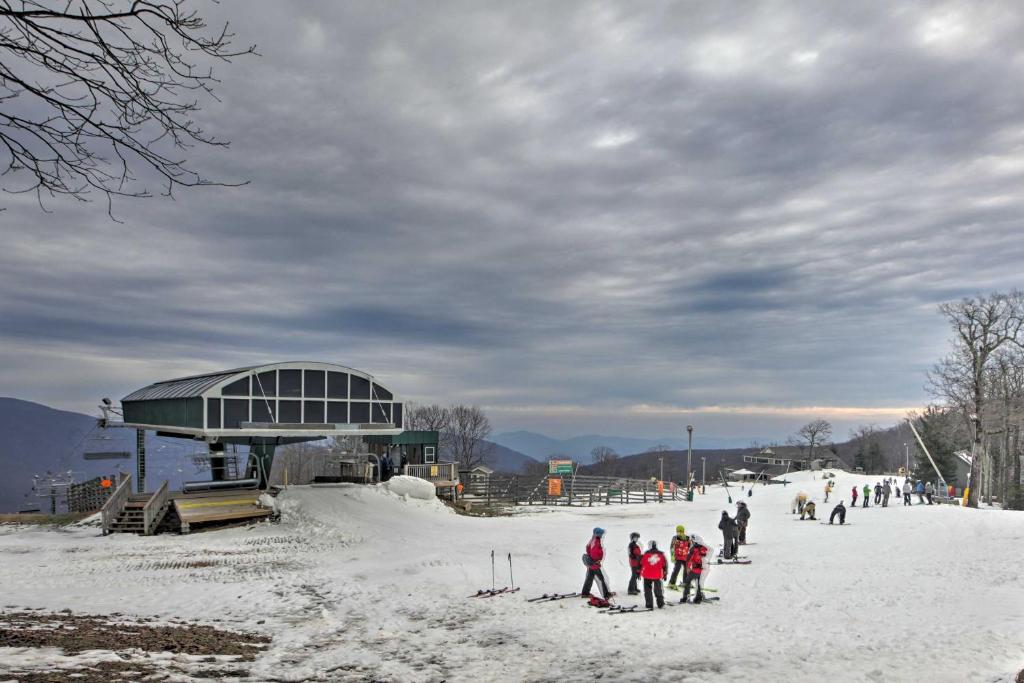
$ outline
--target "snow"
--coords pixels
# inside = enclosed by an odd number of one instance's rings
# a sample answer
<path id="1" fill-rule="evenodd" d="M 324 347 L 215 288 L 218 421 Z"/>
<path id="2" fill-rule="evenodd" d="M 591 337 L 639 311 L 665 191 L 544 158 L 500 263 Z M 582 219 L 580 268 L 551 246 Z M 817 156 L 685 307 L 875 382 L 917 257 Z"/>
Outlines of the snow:
<path id="1" fill-rule="evenodd" d="M 509 517 L 461 517 L 435 499 L 420 499 L 406 482 L 381 486 L 291 487 L 277 498 L 282 522 L 182 536 L 100 536 L 96 529 L 79 527 L 7 529 L 0 536 L 0 606 L 194 619 L 223 628 L 267 632 L 275 641 L 251 666 L 250 680 L 513 681 L 579 680 L 693 681 L 1009 681 L 1024 665 L 1024 583 L 1020 579 L 1024 517 L 1020 513 L 941 506 L 905 506 L 894 496 L 888 508 L 849 509 L 846 528 L 795 520 L 789 505 L 797 489 L 819 499 L 818 515 L 826 519 L 835 501 L 879 478 L 836 471 L 836 488 L 828 504 L 822 504 L 824 481 L 815 473 L 789 473 L 789 486 L 755 484 L 750 497 L 738 486 L 710 488 L 692 502 L 582 508 L 522 507 Z M 584 572 L 579 559 L 593 526 L 605 527 L 606 571 L 623 605 L 642 602 L 624 595 L 628 576 L 625 550 L 631 530 L 666 547 L 677 523 L 717 543 L 720 511 L 736 509 L 726 497 L 743 496 L 751 510 L 749 566 L 713 566 L 706 581 L 722 598 L 717 604 L 618 616 L 604 615 L 575 599 L 533 605 L 525 599 L 542 593 L 579 591 Z M 483 599 L 466 597 L 491 585 L 491 550 L 499 587 L 509 584 L 509 553 L 519 593 Z M 0 681 L 13 660 L 53 659 L 54 666 L 67 666 L 55 653 L 0 650 Z"/>
<path id="2" fill-rule="evenodd" d="M 423 500 L 432 500 L 436 498 L 436 490 L 434 485 L 430 482 L 420 478 L 403 475 L 399 475 L 393 477 L 382 485 L 386 490 L 397 495 Z"/>

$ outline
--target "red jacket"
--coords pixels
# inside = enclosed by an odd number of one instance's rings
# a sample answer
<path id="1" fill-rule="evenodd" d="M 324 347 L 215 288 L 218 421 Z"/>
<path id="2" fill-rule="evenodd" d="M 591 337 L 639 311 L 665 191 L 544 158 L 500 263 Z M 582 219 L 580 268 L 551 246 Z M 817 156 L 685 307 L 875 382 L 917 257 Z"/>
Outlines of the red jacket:
<path id="1" fill-rule="evenodd" d="M 691 550 L 687 558 L 687 569 L 689 573 L 697 575 L 701 574 L 703 569 L 703 558 L 707 555 L 708 549 L 704 546 L 695 544 L 691 546 Z"/>
<path id="2" fill-rule="evenodd" d="M 645 579 L 664 580 L 667 576 L 668 563 L 664 554 L 659 550 L 649 550 L 642 555 L 641 568 L 641 577 Z"/>
<path id="3" fill-rule="evenodd" d="M 641 567 L 641 557 L 643 552 L 639 544 L 635 542 L 631 542 L 628 547 L 629 557 L 629 566 L 635 569 Z"/>
<path id="4" fill-rule="evenodd" d="M 586 550 L 587 554 L 592 562 L 591 567 L 593 569 L 598 569 L 604 556 L 603 548 L 600 537 L 594 535 L 588 544 L 587 543 Z"/>
<path id="5" fill-rule="evenodd" d="M 685 561 L 687 557 L 690 547 L 690 541 L 688 536 L 680 539 L 676 536 L 673 540 L 674 550 L 674 559 L 678 561 Z"/>
<path id="6" fill-rule="evenodd" d="M 852 491 L 852 497 L 857 499 L 858 495 L 858 490 L 856 486 L 853 486 Z"/>

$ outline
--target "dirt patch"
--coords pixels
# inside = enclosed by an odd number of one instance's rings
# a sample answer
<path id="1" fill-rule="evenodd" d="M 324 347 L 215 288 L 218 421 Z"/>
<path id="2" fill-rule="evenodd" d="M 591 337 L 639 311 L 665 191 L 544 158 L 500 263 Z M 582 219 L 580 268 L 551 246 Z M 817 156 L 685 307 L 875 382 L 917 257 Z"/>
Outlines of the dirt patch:
<path id="1" fill-rule="evenodd" d="M 168 652 L 195 655 L 234 655 L 250 661 L 271 639 L 265 635 L 218 630 L 210 626 L 193 624 L 179 625 L 152 625 L 137 621 L 119 622 L 103 616 L 76 615 L 65 613 L 14 612 L 0 614 L 0 646 L 17 647 L 59 647 L 67 654 L 76 654 L 86 650 L 98 649 L 115 651 L 137 649 L 149 652 Z"/>
<path id="2" fill-rule="evenodd" d="M 80 521 L 95 513 L 93 512 L 86 513 L 67 513 L 54 515 L 29 513 L 27 514 L 0 514 L 0 524 L 20 524 L 61 526 Z"/>

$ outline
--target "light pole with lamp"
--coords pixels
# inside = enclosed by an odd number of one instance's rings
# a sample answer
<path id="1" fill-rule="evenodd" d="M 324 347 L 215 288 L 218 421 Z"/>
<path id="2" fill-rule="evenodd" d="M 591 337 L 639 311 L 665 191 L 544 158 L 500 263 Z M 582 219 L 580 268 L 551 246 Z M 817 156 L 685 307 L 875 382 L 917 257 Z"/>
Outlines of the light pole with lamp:
<path id="1" fill-rule="evenodd" d="M 702 494 L 706 493 L 706 460 L 705 456 L 702 456 Z"/>
<path id="2" fill-rule="evenodd" d="M 692 459 L 692 443 L 693 425 L 687 425 L 688 439 L 687 462 L 687 488 L 692 491 L 691 457 Z"/>

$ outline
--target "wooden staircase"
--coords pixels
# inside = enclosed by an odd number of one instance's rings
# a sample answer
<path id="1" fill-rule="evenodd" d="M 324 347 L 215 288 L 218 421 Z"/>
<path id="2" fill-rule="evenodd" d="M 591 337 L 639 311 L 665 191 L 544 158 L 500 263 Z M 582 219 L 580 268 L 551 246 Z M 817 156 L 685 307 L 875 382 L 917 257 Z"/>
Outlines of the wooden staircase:
<path id="1" fill-rule="evenodd" d="M 145 535 L 151 535 L 157 531 L 173 503 L 168 494 L 168 484 L 166 480 L 154 494 L 130 494 L 131 478 L 126 476 L 120 483 L 117 489 L 101 510 L 104 534 L 113 533 L 135 533 Z"/>

